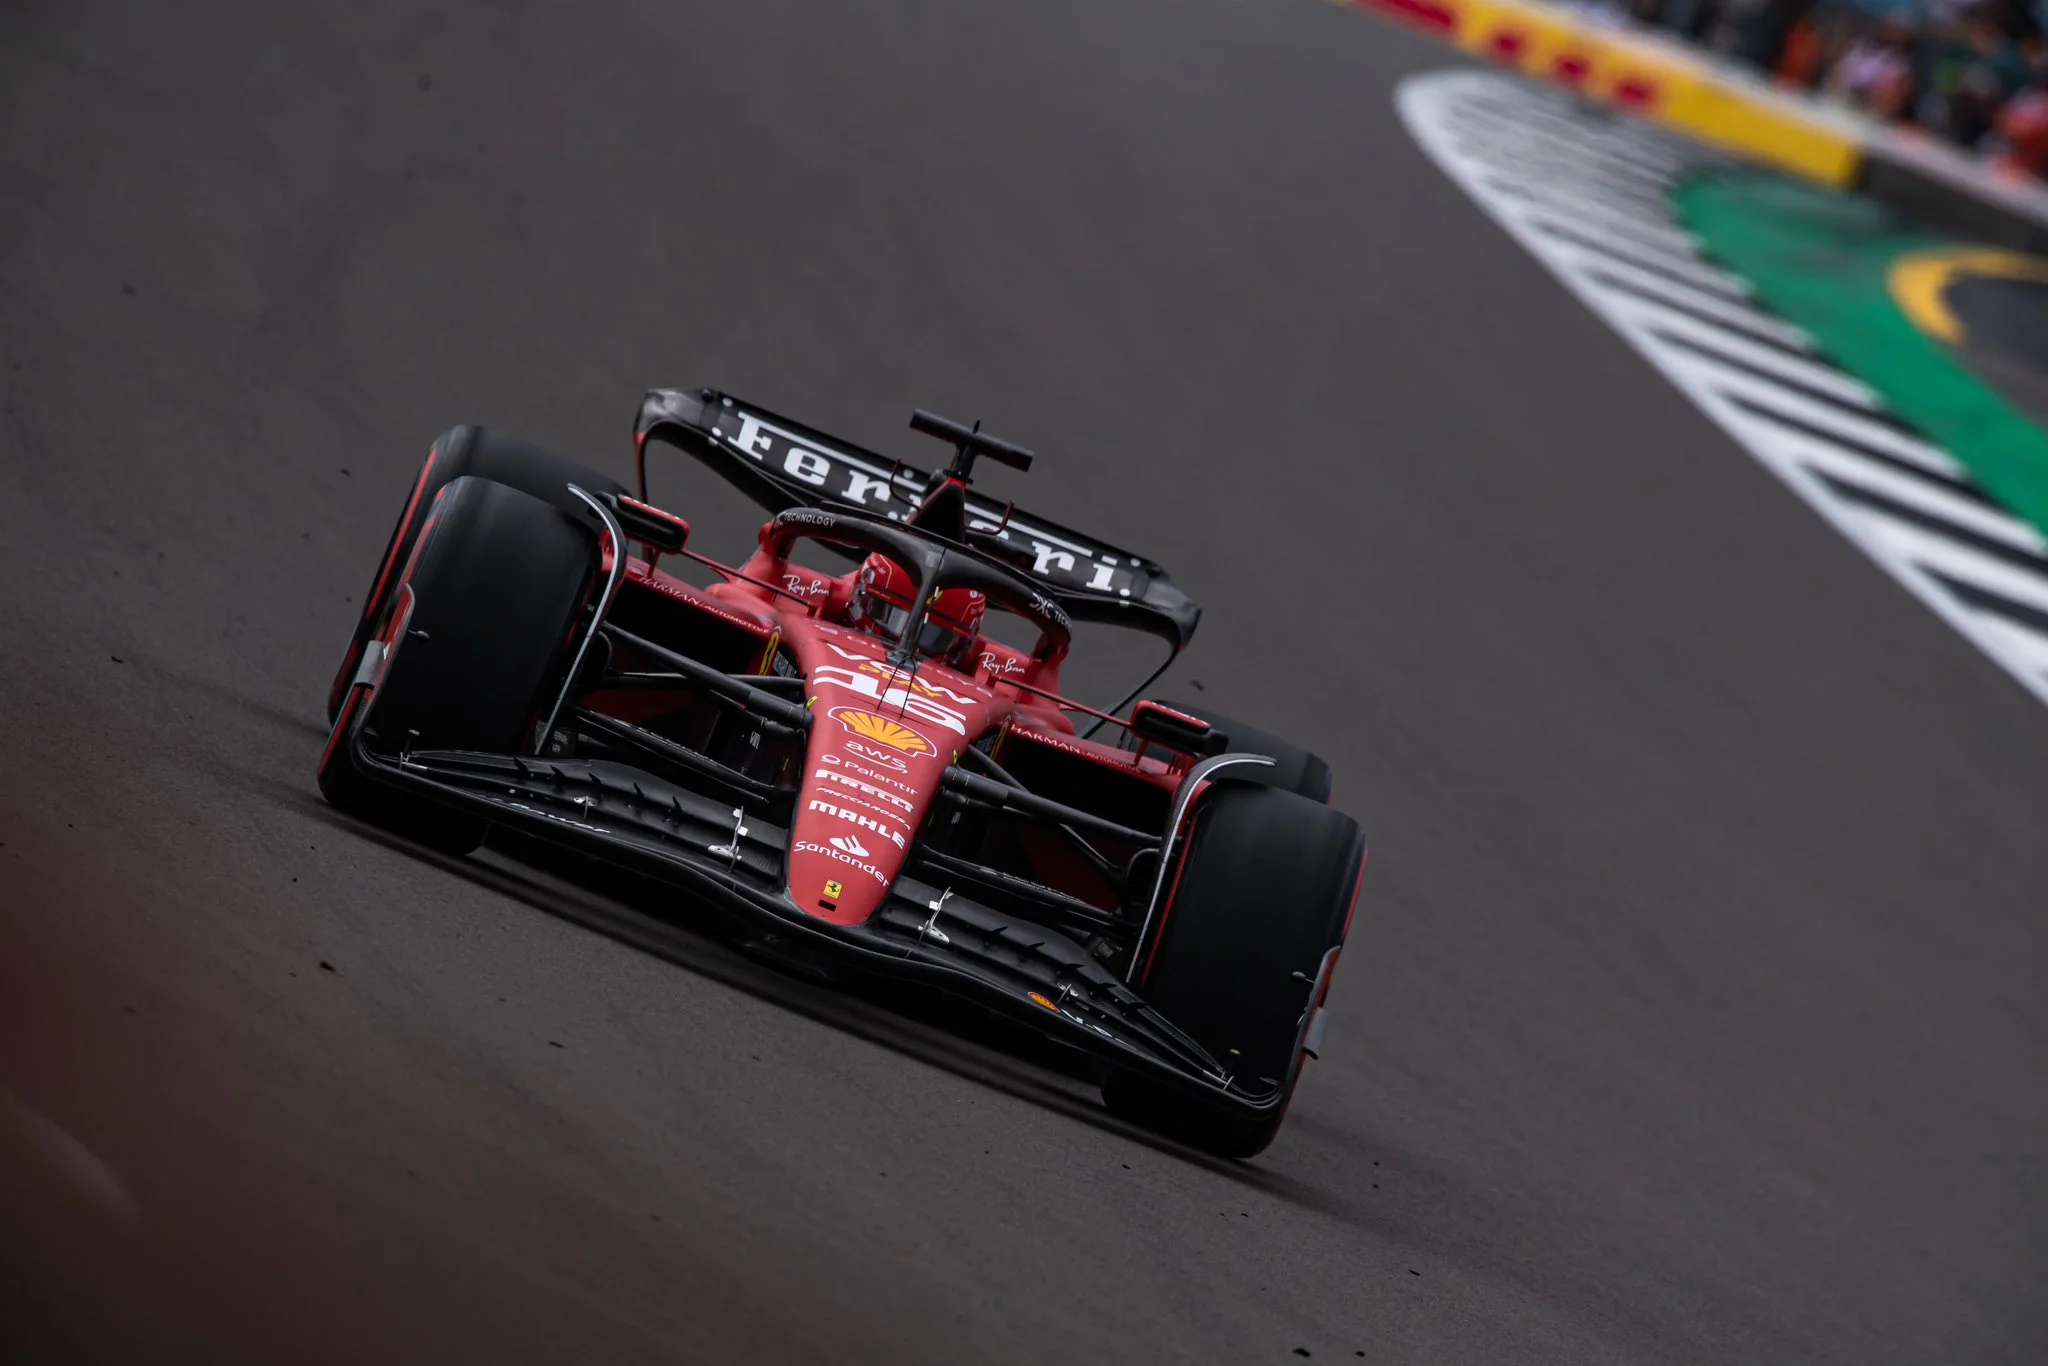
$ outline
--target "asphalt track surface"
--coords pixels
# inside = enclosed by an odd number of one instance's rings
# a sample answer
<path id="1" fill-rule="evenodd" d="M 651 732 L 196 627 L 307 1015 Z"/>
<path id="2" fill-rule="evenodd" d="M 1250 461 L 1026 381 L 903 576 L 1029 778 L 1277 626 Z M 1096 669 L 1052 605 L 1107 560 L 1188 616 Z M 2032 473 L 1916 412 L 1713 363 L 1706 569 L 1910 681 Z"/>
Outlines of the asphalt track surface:
<path id="1" fill-rule="evenodd" d="M 1961 355 L 1974 371 L 1994 385 L 2004 398 L 2039 424 L 2048 425 L 2048 285 L 2041 282 L 1978 278 L 1960 280 L 1950 287 L 1946 300 L 1962 324 Z"/>
<path id="2" fill-rule="evenodd" d="M 1393 117 L 1392 84 L 1441 52 L 1312 0 L 1042 0 L 331 6 L 18 0 L 0 11 L 0 1305 L 8 1361 L 1182 1361 L 1571 1362 L 2039 1362 L 2048 1343 L 2048 716 L 1734 450 L 1429 166 Z M 1085 1081 L 986 1028 L 956 1051 L 944 1013 L 820 991 L 497 855 L 455 866 L 394 845 L 327 812 L 312 788 L 324 688 L 405 484 L 433 432 L 485 420 L 625 469 L 630 411 L 647 383 L 713 383 L 905 455 L 910 405 L 982 418 L 1045 456 L 1008 494 L 1170 563 L 1210 613 L 1185 670 L 1216 706 L 1276 722 L 1326 753 L 1376 849 L 1328 1040 L 1279 1143 L 1255 1165 L 1220 1166 L 1135 1136 L 1101 1114 Z M 705 532 L 740 505 L 689 495 Z"/>

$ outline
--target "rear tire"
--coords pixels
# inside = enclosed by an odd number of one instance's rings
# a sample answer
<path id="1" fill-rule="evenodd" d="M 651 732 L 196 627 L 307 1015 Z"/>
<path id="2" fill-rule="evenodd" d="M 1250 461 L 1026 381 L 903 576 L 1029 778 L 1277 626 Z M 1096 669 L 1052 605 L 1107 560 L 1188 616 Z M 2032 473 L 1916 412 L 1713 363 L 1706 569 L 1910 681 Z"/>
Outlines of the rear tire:
<path id="1" fill-rule="evenodd" d="M 1326 958 L 1343 944 L 1365 857 L 1364 835 L 1349 817 L 1294 792 L 1254 783 L 1228 782 L 1206 794 L 1197 810 L 1186 856 L 1137 984 L 1148 1003 L 1207 1049 L 1241 1083 L 1267 1079 L 1281 1088 L 1281 1102 L 1265 1114 L 1247 1114 L 1234 1106 L 1130 1072 L 1112 1071 L 1103 1085 L 1105 1104 L 1115 1114 L 1219 1156 L 1242 1160 L 1263 1151 L 1278 1132 L 1301 1067 L 1305 1031 L 1320 1000 L 1313 998 Z"/>
<path id="2" fill-rule="evenodd" d="M 432 522 L 416 561 L 392 596 L 412 595 L 409 615 L 389 624 L 386 662 L 375 685 L 348 688 L 319 771 L 321 792 L 336 808 L 448 853 L 472 852 L 483 839 L 488 822 L 381 781 L 357 768 L 350 755 L 357 737 L 378 754 L 430 749 L 526 753 L 541 707 L 551 705 L 561 684 L 565 647 L 595 580 L 598 557 L 594 533 L 575 518 L 524 492 L 471 476 L 445 486 L 422 523 Z"/>
<path id="3" fill-rule="evenodd" d="M 1274 768 L 1253 774 L 1245 765 L 1245 776 L 1328 805 L 1334 789 L 1330 767 L 1320 756 L 1261 729 L 1204 708 L 1158 698 L 1158 704 L 1205 721 L 1228 737 L 1226 752 L 1252 753 L 1274 758 Z M 1126 745 L 1133 745 L 1127 734 Z"/>
<path id="4" fill-rule="evenodd" d="M 466 476 L 480 477 L 521 491 L 572 514 L 580 515 L 583 505 L 566 491 L 571 482 L 591 493 L 623 494 L 623 486 L 575 461 L 505 434 L 465 425 L 452 428 L 434 442 L 397 519 L 327 701 L 327 718 L 334 723 L 366 646 L 385 626 L 396 598 L 396 588 L 427 515 L 441 489 Z"/>

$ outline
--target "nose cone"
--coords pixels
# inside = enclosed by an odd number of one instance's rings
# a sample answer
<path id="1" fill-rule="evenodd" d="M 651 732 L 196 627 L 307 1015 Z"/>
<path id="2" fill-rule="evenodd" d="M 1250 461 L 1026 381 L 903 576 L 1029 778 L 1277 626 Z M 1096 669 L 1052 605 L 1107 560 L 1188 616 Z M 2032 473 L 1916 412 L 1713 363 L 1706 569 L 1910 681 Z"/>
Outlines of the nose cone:
<path id="1" fill-rule="evenodd" d="M 804 667 L 813 718 L 792 832 L 786 889 L 794 904 L 816 917 L 841 925 L 863 924 L 879 909 L 903 866 L 948 767 L 968 744 L 985 734 L 998 712 L 993 693 L 971 680 L 931 662 L 916 672 L 895 668 L 885 656 L 886 644 L 870 636 L 803 617 L 787 622 L 785 638 Z"/>
<path id="2" fill-rule="evenodd" d="M 888 715 L 875 701 L 830 684 L 816 688 L 806 770 L 793 826 L 788 881 L 789 896 L 800 907 L 824 920 L 849 925 L 862 923 L 878 909 L 898 873 L 952 753 L 941 753 L 938 738 L 904 717 Z"/>

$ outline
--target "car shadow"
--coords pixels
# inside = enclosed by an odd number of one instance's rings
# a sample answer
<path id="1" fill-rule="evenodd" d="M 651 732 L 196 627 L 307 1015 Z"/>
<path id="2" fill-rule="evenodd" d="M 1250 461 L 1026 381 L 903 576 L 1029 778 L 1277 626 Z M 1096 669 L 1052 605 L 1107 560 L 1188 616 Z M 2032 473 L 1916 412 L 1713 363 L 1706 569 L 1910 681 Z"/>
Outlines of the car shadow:
<path id="1" fill-rule="evenodd" d="M 1301 1141 L 1342 1147 L 1350 1163 L 1377 1156 L 1401 1176 L 1402 1194 L 1368 1195 L 1365 1183 L 1314 1184 L 1260 1163 L 1219 1159 L 1122 1121 L 1104 1108 L 1095 1092 L 1101 1069 L 1093 1058 L 929 987 L 878 979 L 822 981 L 742 952 L 714 915 L 677 914 L 677 891 L 530 839 L 495 835 L 484 853 L 464 859 L 441 855 L 337 812 L 308 790 L 283 779 L 244 774 L 273 798 L 336 831 L 358 836 L 521 904 L 661 959 L 681 969 L 983 1087 L 1030 1103 L 1228 1181 L 1236 1188 L 1373 1237 L 1439 1264 L 1455 1264 L 1561 1306 L 1645 1328 L 1653 1326 L 1641 1306 L 1618 1288 L 1593 1284 L 1529 1250 L 1543 1247 L 1557 1214 L 1506 1201 L 1436 1167 L 1426 1158 L 1299 1115 L 1289 1121 Z M 1435 1212 L 1446 1205 L 1486 1208 L 1495 1233 L 1482 1248 L 1444 1228 Z"/>
<path id="2" fill-rule="evenodd" d="M 765 960 L 746 951 L 739 929 L 717 914 L 676 913 L 684 898 L 676 889 L 530 837 L 494 830 L 482 854 L 465 858 L 442 855 L 334 810 L 309 792 L 272 778 L 273 794 L 312 819 L 394 850 L 514 901 L 620 942 L 700 976 L 946 1072 L 1023 1100 L 1282 1199 L 1289 1185 L 1252 1166 L 1209 1155 L 1121 1120 L 1101 1105 L 1097 1092 L 1103 1068 L 1095 1058 L 930 986 L 852 973 L 825 979 L 805 972 L 802 965 Z"/>

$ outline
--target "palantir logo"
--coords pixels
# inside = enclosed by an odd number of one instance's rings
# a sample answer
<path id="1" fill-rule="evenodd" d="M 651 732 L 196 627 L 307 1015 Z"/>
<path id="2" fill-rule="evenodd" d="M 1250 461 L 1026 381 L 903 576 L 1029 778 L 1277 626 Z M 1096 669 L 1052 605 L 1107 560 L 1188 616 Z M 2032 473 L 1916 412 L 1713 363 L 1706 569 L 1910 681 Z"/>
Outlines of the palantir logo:
<path id="1" fill-rule="evenodd" d="M 867 857 L 871 854 L 856 837 L 849 835 L 832 837 L 829 842 L 843 852 L 858 857 Z"/>

